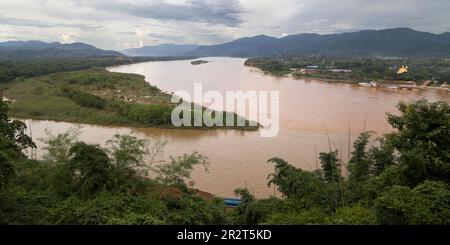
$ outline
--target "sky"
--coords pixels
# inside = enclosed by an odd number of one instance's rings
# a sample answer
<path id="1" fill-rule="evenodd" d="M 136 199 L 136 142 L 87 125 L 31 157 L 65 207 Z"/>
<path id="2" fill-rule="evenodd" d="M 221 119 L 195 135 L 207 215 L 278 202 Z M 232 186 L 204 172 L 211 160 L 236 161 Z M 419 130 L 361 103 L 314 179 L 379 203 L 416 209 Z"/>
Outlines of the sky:
<path id="1" fill-rule="evenodd" d="M 120 50 L 164 43 L 187 44 L 200 44 L 205 45 L 222 43 L 243 37 L 263 34 L 278 37 L 301 33 L 316 33 L 323 34 L 349 32 L 366 29 L 382 29 L 400 27 L 407 27 L 426 32 L 441 33 L 450 31 L 450 0 L 332 0 L 176 0 L 0 0 L 0 41 L 17 40 L 28 40 L 57 41 L 65 43 L 84 42 L 106 49 Z"/>

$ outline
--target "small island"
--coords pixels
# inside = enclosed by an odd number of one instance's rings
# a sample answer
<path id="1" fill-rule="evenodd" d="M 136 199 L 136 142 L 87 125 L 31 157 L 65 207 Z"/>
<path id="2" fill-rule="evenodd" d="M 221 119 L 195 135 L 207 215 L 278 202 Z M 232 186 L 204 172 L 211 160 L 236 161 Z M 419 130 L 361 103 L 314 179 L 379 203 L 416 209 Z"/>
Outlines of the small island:
<path id="1" fill-rule="evenodd" d="M 198 65 L 202 64 L 209 63 L 209 61 L 203 60 L 194 60 L 196 61 L 191 61 L 191 65 Z"/>

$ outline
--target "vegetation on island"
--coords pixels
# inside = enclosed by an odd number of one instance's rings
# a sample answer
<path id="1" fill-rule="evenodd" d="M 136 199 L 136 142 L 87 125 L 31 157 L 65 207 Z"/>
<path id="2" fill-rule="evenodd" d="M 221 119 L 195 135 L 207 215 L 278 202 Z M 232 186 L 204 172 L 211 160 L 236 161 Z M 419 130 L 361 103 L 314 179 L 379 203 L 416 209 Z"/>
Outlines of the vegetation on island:
<path id="1" fill-rule="evenodd" d="M 209 61 L 203 60 L 194 60 L 196 61 L 191 61 L 191 65 L 198 65 L 202 64 L 209 63 Z"/>
<path id="2" fill-rule="evenodd" d="M 27 59 L 17 58 L 5 58 L 0 57 L 0 84 L 11 81 L 50 74 L 59 72 L 84 70 L 95 67 L 104 67 L 150 61 L 162 61 L 180 59 L 190 59 L 191 57 L 122 57 L 90 57 L 50 58 L 25 58 Z"/>
<path id="3" fill-rule="evenodd" d="M 280 158 L 273 158 L 268 161 L 275 166 L 275 172 L 269 178 L 269 185 L 275 185 L 283 196 L 257 200 L 248 189 L 235 189 L 236 194 L 241 197 L 241 204 L 232 210 L 226 209 L 221 199 L 211 197 L 207 198 L 185 184 L 194 168 L 198 167 L 207 168 L 208 158 L 198 153 L 194 153 L 172 158 L 168 161 L 159 161 L 157 156 L 164 144 L 160 142 L 147 142 L 128 135 L 117 135 L 103 147 L 78 141 L 76 128 L 61 135 L 51 135 L 42 140 L 45 144 L 43 157 L 39 160 L 27 157 L 22 151 L 35 148 L 35 144 L 26 134 L 26 125 L 22 122 L 8 118 L 6 102 L 0 102 L 0 224 L 7 224 L 230 224 L 450 224 L 450 107 L 447 102 L 428 102 L 423 100 L 399 105 L 400 115 L 388 114 L 388 121 L 396 131 L 374 140 L 371 132 L 363 132 L 354 143 L 351 158 L 348 163 L 343 163 L 337 150 L 330 148 L 329 152 L 320 153 L 321 170 L 308 171 L 297 168 Z"/>
<path id="4" fill-rule="evenodd" d="M 256 67 L 267 73 L 277 75 L 283 75 L 290 74 L 301 77 L 309 77 L 323 79 L 331 79 L 335 81 L 358 82 L 376 80 L 380 82 L 391 83 L 399 81 L 414 81 L 421 84 L 428 80 L 434 82 L 429 85 L 438 85 L 450 82 L 450 60 L 443 58 L 426 59 L 424 58 L 404 59 L 396 58 L 375 58 L 365 57 L 353 58 L 318 56 L 312 56 L 294 57 L 285 56 L 276 58 L 251 58 L 246 61 L 244 65 Z M 408 66 L 408 72 L 397 74 L 397 70 L 403 66 Z"/>
<path id="5" fill-rule="evenodd" d="M 91 69 L 73 72 L 56 73 L 44 76 L 17 80 L 1 85 L 2 94 L 11 101 L 11 115 L 18 118 L 26 118 L 106 125 L 115 125 L 149 127 L 173 127 L 171 120 L 172 111 L 178 105 L 171 103 L 171 95 L 162 91 L 146 82 L 143 76 L 139 75 L 109 72 L 102 68 L 91 68 Z M 256 130 L 258 126 L 252 126 L 246 119 L 245 126 L 237 127 L 237 129 Z M 234 113 L 223 112 L 224 114 L 233 117 L 236 126 L 239 117 Z M 191 105 L 191 114 L 192 126 L 194 119 L 194 106 Z M 195 128 L 207 128 L 205 124 Z M 227 120 L 225 115 L 223 121 Z M 217 128 L 222 126 L 210 127 Z"/>

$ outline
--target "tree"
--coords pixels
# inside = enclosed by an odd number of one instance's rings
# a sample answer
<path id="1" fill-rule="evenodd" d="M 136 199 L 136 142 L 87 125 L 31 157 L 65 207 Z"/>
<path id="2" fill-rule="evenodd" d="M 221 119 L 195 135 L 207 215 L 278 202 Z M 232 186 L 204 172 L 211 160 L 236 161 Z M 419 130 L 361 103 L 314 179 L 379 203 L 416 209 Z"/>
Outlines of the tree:
<path id="1" fill-rule="evenodd" d="M 222 199 L 205 200 L 198 196 L 190 193 L 184 193 L 178 198 L 173 198 L 169 200 L 167 205 L 169 212 L 168 211 L 165 218 L 168 224 L 187 225 L 220 225 L 229 224 L 230 221 L 223 211 L 224 209 L 224 204 Z"/>
<path id="2" fill-rule="evenodd" d="M 248 204 L 243 215 L 243 224 L 250 225 L 254 225 L 259 224 L 263 222 L 272 214 L 276 212 L 281 212 L 283 208 L 283 204 L 281 200 L 272 196 L 271 198 L 254 201 Z"/>
<path id="3" fill-rule="evenodd" d="M 27 127 L 24 122 L 10 119 L 7 114 L 8 110 L 8 106 L 6 102 L 0 100 L 0 149 L 8 154 L 13 154 L 17 156 L 23 156 L 22 150 L 29 148 L 35 148 L 36 146 L 30 137 L 26 133 L 25 131 Z"/>
<path id="4" fill-rule="evenodd" d="M 350 158 L 348 167 L 349 169 L 349 180 L 358 182 L 361 181 L 367 181 L 370 176 L 370 172 L 371 162 L 368 156 L 366 149 L 368 143 L 371 136 L 371 132 L 364 132 L 360 134 L 360 135 L 354 143 L 353 145 L 354 149 L 352 153 L 352 157 Z"/>
<path id="5" fill-rule="evenodd" d="M 47 137 L 39 140 L 46 145 L 43 147 L 44 153 L 42 157 L 44 161 L 50 164 L 64 164 L 68 162 L 71 147 L 74 146 L 80 133 L 80 128 L 70 128 L 65 132 L 57 135 L 53 135 L 48 131 L 46 130 Z"/>
<path id="6" fill-rule="evenodd" d="M 385 142 L 387 141 L 383 138 L 379 138 L 378 140 L 379 144 L 379 147 L 375 146 L 369 149 L 369 157 L 372 161 L 371 171 L 371 175 L 376 176 L 380 175 L 386 168 L 393 165 L 397 163 L 397 159 L 394 155 L 394 148 L 389 144 Z"/>
<path id="7" fill-rule="evenodd" d="M 425 182 L 417 186 L 413 189 L 403 186 L 395 186 L 389 189 L 378 198 L 375 203 L 375 207 L 379 223 L 384 224 L 410 224 L 414 225 L 423 224 L 450 224 L 450 188 L 445 182 L 425 181 Z"/>
<path id="8" fill-rule="evenodd" d="M 11 162 L 6 155 L 2 152 L 0 152 L 0 189 L 4 186 L 15 176 L 15 172 L 13 164 Z"/>
<path id="9" fill-rule="evenodd" d="M 240 203 L 236 208 L 236 210 L 239 215 L 243 215 L 244 214 L 246 210 L 248 205 L 254 201 L 255 201 L 255 197 L 251 194 L 249 190 L 245 188 L 239 188 L 234 190 L 235 195 L 241 198 L 241 202 Z"/>
<path id="10" fill-rule="evenodd" d="M 400 164 L 405 165 L 405 174 L 410 181 L 410 185 L 414 186 L 428 179 L 439 180 L 443 180 L 450 184 L 450 106 L 445 101 L 430 103 L 425 100 L 420 100 L 409 104 L 401 103 L 397 106 L 402 115 L 388 114 L 388 121 L 397 131 L 386 136 L 388 143 L 392 145 L 401 155 L 399 159 Z"/>
<path id="11" fill-rule="evenodd" d="M 112 187 L 110 182 L 111 178 L 112 166 L 109 158 L 105 151 L 98 146 L 94 145 L 89 145 L 83 142 L 79 142 L 72 146 L 69 153 L 70 154 L 69 167 L 72 173 L 72 177 L 82 194 L 90 195 L 98 191 Z"/>
<path id="12" fill-rule="evenodd" d="M 106 143 L 110 146 L 110 152 L 113 163 L 117 169 L 123 171 L 123 174 L 129 177 L 138 176 L 146 176 L 148 171 L 148 167 L 145 162 L 144 157 L 149 154 L 146 148 L 148 142 L 129 135 L 120 135 L 116 134 L 113 138 Z"/>
<path id="13" fill-rule="evenodd" d="M 317 208 L 310 208 L 312 209 L 300 210 L 296 212 L 275 213 L 269 216 L 263 224 L 266 225 L 312 225 L 325 224 L 327 215 L 323 209 Z"/>
<path id="14" fill-rule="evenodd" d="M 25 160 L 25 156 L 22 151 L 29 147 L 35 148 L 36 147 L 34 143 L 30 137 L 25 133 L 26 127 L 25 123 L 15 120 L 10 119 L 7 114 L 8 110 L 8 106 L 6 102 L 0 100 L 0 189 L 9 182 L 15 176 L 14 161 L 20 161 Z"/>
<path id="15" fill-rule="evenodd" d="M 321 152 L 319 155 L 319 158 L 321 162 L 321 166 L 324 177 L 326 181 L 331 182 L 338 182 L 341 178 L 341 166 L 340 161 L 338 157 L 338 150 L 334 150 L 336 151 L 331 151 L 328 153 Z"/>
<path id="16" fill-rule="evenodd" d="M 298 207 L 306 208 L 315 207 L 334 208 L 337 202 L 339 190 L 337 182 L 327 183 L 319 171 L 311 172 L 296 168 L 280 158 L 271 158 L 268 162 L 275 164 L 275 172 L 267 177 L 269 178 L 268 186 L 276 185 L 278 190 L 288 199 L 295 199 L 296 205 Z"/>
<path id="17" fill-rule="evenodd" d="M 330 217 L 327 222 L 328 223 L 340 225 L 373 225 L 377 223 L 376 218 L 374 211 L 358 205 L 347 207 L 342 207 L 336 210 L 335 214 Z"/>
<path id="18" fill-rule="evenodd" d="M 184 180 L 190 178 L 193 170 L 195 166 L 203 166 L 206 172 L 207 170 L 207 166 L 209 163 L 206 157 L 196 152 L 190 155 L 184 154 L 183 156 L 175 158 L 170 156 L 170 162 L 160 164 L 154 167 L 153 170 L 157 175 L 156 180 L 165 185 L 173 185 L 177 186 L 186 187 Z"/>

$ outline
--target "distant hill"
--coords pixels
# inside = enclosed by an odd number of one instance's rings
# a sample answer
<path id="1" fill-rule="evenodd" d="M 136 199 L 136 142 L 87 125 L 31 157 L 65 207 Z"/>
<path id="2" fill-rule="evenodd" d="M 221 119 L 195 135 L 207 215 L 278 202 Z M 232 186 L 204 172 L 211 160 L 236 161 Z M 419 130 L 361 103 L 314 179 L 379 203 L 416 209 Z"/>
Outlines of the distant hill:
<path id="1" fill-rule="evenodd" d="M 149 46 L 145 46 L 141 48 L 135 48 L 123 50 L 121 52 L 129 56 L 150 56 L 154 57 L 163 56 L 169 57 L 170 56 L 183 56 L 187 53 L 199 47 L 199 45 L 188 45 L 166 44 L 159 44 L 161 45 Z"/>
<path id="2" fill-rule="evenodd" d="M 272 45 L 276 44 L 279 40 L 278 38 L 266 36 L 267 35 L 260 35 L 258 36 L 242 38 L 233 41 L 218 45 L 202 46 L 192 51 L 187 53 L 187 55 L 198 56 L 258 56 L 262 54 L 263 48 Z"/>
<path id="3" fill-rule="evenodd" d="M 278 38 L 265 36 L 258 36 L 238 39 L 234 41 L 218 45 L 202 46 L 187 53 L 186 55 L 195 56 L 233 56 L 246 57 L 265 56 L 288 55 L 316 55 L 339 56 L 372 56 L 395 57 L 450 57 L 450 33 L 436 34 L 416 31 L 408 28 L 394 28 L 396 29 L 374 30 L 367 30 L 338 34 L 318 35 L 320 34 L 302 34 L 287 36 L 282 38 Z"/>
<path id="4" fill-rule="evenodd" d="M 40 41 L 8 41 L 6 42 L 0 42 L 0 58 L 56 58 L 79 57 L 101 57 L 124 56 L 121 53 L 109 50 L 103 50 L 84 43 L 78 43 L 64 44 L 57 42 L 53 42 L 49 43 Z"/>

